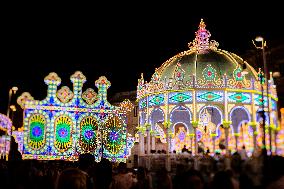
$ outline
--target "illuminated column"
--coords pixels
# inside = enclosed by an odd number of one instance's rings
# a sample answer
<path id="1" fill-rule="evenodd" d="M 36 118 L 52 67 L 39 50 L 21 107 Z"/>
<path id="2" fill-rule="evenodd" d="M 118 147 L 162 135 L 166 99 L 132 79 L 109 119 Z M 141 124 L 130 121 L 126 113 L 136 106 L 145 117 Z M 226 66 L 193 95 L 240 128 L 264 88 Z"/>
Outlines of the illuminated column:
<path id="1" fill-rule="evenodd" d="M 273 141 L 274 155 L 278 154 L 277 153 L 277 145 L 276 141 L 277 133 L 277 124 L 278 126 L 277 122 L 275 126 L 275 123 L 272 130 L 273 139 L 272 143 Z"/>
<path id="2" fill-rule="evenodd" d="M 192 125 L 194 130 L 194 137 L 195 151 L 195 155 L 199 154 L 198 153 L 198 146 L 197 142 L 198 144 L 197 137 L 197 133 L 198 121 L 192 121 Z"/>
<path id="3" fill-rule="evenodd" d="M 225 128 L 225 141 L 226 149 L 226 153 L 227 155 L 229 150 L 228 141 L 228 128 Z"/>
<path id="4" fill-rule="evenodd" d="M 172 133 L 171 129 L 170 128 L 171 124 L 172 123 L 168 122 L 166 124 L 166 130 L 167 134 L 166 132 L 167 140 L 166 138 L 167 142 L 167 154 L 169 154 L 171 150 L 171 141 L 172 135 L 174 135 L 174 133 Z"/>
<path id="5" fill-rule="evenodd" d="M 190 141 L 191 151 L 193 151 L 193 136 L 190 136 Z"/>
<path id="6" fill-rule="evenodd" d="M 141 131 L 139 134 L 139 155 L 143 156 L 145 152 L 144 147 L 144 135 Z"/>
<path id="7" fill-rule="evenodd" d="M 165 96 L 165 101 L 166 105 L 165 103 L 166 110 L 164 121 L 164 126 L 166 129 L 166 134 L 167 140 L 166 138 L 167 144 L 167 154 L 169 154 L 171 149 L 169 148 L 171 147 L 170 142 L 171 144 L 169 133 L 171 132 L 169 132 L 171 124 L 169 118 L 169 108 L 168 99 L 169 93 L 166 93 Z"/>
<path id="8" fill-rule="evenodd" d="M 140 125 L 141 121 L 140 123 L 141 120 L 140 120 L 142 116 L 141 117 L 141 113 L 139 113 L 140 116 L 138 118 L 138 128 L 139 132 L 138 130 L 139 134 L 139 156 L 143 156 L 145 154 L 144 143 L 144 137 L 145 127 L 142 125 Z"/>
<path id="9" fill-rule="evenodd" d="M 229 130 L 231 123 L 231 121 L 223 121 L 223 125 L 225 132 L 225 142 L 226 150 L 226 154 L 228 154 L 229 150 L 228 146 L 229 142 L 228 140 Z"/>
<path id="10" fill-rule="evenodd" d="M 74 97 L 80 97 L 82 93 L 82 89 L 83 85 L 86 81 L 86 77 L 79 71 L 75 72 L 70 78 L 70 79 L 72 82 L 73 83 L 73 87 Z M 108 84 L 110 85 L 110 81 Z"/>
<path id="11" fill-rule="evenodd" d="M 199 154 L 198 153 L 198 145 L 197 134 L 197 130 L 195 127 L 194 130 L 195 135 L 193 136 L 195 136 L 194 140 L 195 148 L 195 155 Z"/>
<path id="12" fill-rule="evenodd" d="M 251 94 L 252 101 L 251 110 L 252 118 L 251 122 L 256 122 L 256 110 L 255 105 L 254 101 L 255 103 L 254 93 Z"/>
<path id="13" fill-rule="evenodd" d="M 47 96 L 47 98 L 53 99 L 51 100 L 50 101 L 51 104 L 54 103 L 54 100 L 56 97 L 57 86 L 59 86 L 61 82 L 61 78 L 54 72 L 49 73 L 44 79 L 44 82 L 48 85 Z"/>
<path id="14" fill-rule="evenodd" d="M 166 143 L 167 149 L 167 154 L 169 154 L 170 150 L 170 135 L 169 137 L 170 133 L 170 129 L 168 127 L 166 130 L 166 137 L 167 145 Z"/>
<path id="15" fill-rule="evenodd" d="M 151 126 L 148 122 L 146 125 L 147 140 L 146 138 L 147 146 L 147 153 L 148 157 L 146 159 L 146 168 L 149 170 L 151 166 L 150 165 L 150 155 L 149 157 L 150 153 L 150 148 L 151 150 L 150 143 L 150 130 Z"/>
<path id="16" fill-rule="evenodd" d="M 196 91 L 194 89 L 192 92 L 193 108 L 193 120 L 191 121 L 193 129 L 194 129 L 194 145 L 195 147 L 194 152 L 196 156 L 198 153 L 198 147 L 197 142 L 198 144 L 197 137 L 197 129 L 198 125 L 197 112 L 196 95 Z M 196 73 L 194 76 L 194 84 L 196 80 Z"/>
<path id="17" fill-rule="evenodd" d="M 98 80 L 95 81 L 95 85 L 98 89 L 98 96 L 97 98 L 101 101 L 107 101 L 107 90 L 111 85 L 111 84 L 107 79 L 105 76 L 101 76 Z"/>
<path id="18" fill-rule="evenodd" d="M 273 83 L 272 71 L 271 73 L 270 71 L 270 79 L 268 81 L 267 86 L 266 84 L 267 90 L 267 97 L 268 103 L 267 101 L 268 108 L 267 106 L 268 110 L 269 126 L 269 145 L 271 154 L 272 156 L 272 149 L 273 151 L 272 144 L 272 128 L 274 123 L 273 122 L 273 118 L 274 117 L 270 116 L 270 113 L 272 109 L 272 105 L 271 94 L 272 96 L 271 90 L 272 92 L 271 87 L 271 83 Z"/>
<path id="19" fill-rule="evenodd" d="M 166 160 L 165 164 L 167 171 L 171 171 L 171 158 L 170 154 L 171 150 L 171 142 L 170 129 L 171 123 L 169 119 L 169 108 L 168 99 L 169 93 L 166 93 L 165 96 L 165 101 L 166 105 L 165 103 L 166 111 L 164 121 L 164 127 L 166 128 L 167 146 L 167 150 L 166 154 L 167 152 Z"/>
<path id="20" fill-rule="evenodd" d="M 256 130 L 257 123 L 256 122 L 252 122 L 250 123 L 249 123 L 253 130 L 253 146 L 254 152 L 257 148 L 257 136 L 258 134 Z"/>
<path id="21" fill-rule="evenodd" d="M 274 134 L 275 138 L 274 136 L 275 150 L 275 154 L 277 154 L 277 144 L 276 140 L 277 142 L 276 138 L 277 140 L 278 129 L 282 127 L 281 126 L 278 118 L 278 111 L 275 111 L 276 113 L 276 115 L 275 115 L 278 121 L 277 120 L 277 125 L 275 125 Z M 278 109 L 276 105 L 276 110 Z"/>
<path id="22" fill-rule="evenodd" d="M 239 133 L 234 133 L 236 143 L 235 148 L 237 152 L 238 150 L 238 145 Z"/>
<path id="23" fill-rule="evenodd" d="M 227 100 L 228 96 L 227 94 L 227 90 L 225 90 L 224 93 L 224 118 L 223 125 L 225 132 L 225 137 L 226 149 L 226 153 L 227 155 L 229 151 L 229 147 L 228 145 L 229 143 L 228 138 L 229 130 L 231 123 L 232 122 L 227 120 L 229 120 L 228 113 L 228 104 Z M 225 80 L 225 82 L 227 82 L 227 78 L 226 74 L 224 74 Z"/>
<path id="24" fill-rule="evenodd" d="M 155 147 L 155 141 L 156 143 L 155 138 L 156 140 L 155 135 L 153 132 L 151 137 L 152 141 L 151 140 L 152 144 L 151 149 L 153 150 L 157 149 Z"/>
<path id="25" fill-rule="evenodd" d="M 146 126 L 147 140 L 146 138 L 147 146 L 147 154 L 150 154 L 151 147 L 150 144 L 150 129 L 151 125 L 149 124 L 147 124 Z"/>
<path id="26" fill-rule="evenodd" d="M 215 152 L 215 142 L 217 134 L 216 133 L 212 133 L 214 134 L 211 134 L 212 140 L 212 151 L 214 155 Z"/>
<path id="27" fill-rule="evenodd" d="M 227 96 L 227 90 L 225 90 L 224 93 L 224 100 L 225 98 L 224 107 L 224 120 L 227 121 L 229 120 L 228 113 L 228 105 L 227 98 L 228 94 Z"/>
<path id="28" fill-rule="evenodd" d="M 138 126 L 137 127 L 139 135 L 139 142 L 138 151 L 138 155 L 141 156 L 142 154 L 142 143 L 141 145 L 142 141 L 141 143 L 142 138 L 141 140 L 142 136 L 140 121 L 142 120 L 140 120 L 141 114 L 139 107 L 138 108 L 138 113 L 139 111 L 138 116 L 139 114 L 138 119 Z"/>
<path id="29" fill-rule="evenodd" d="M 150 154 L 150 129 L 151 125 L 149 123 L 149 98 L 147 95 L 147 112 L 146 117 L 147 115 L 146 121 L 147 119 L 146 123 L 145 128 L 146 126 L 146 132 L 147 136 L 146 141 L 147 147 L 146 145 L 147 153 L 148 154 Z"/>
<path id="30" fill-rule="evenodd" d="M 251 109 L 252 119 L 250 123 L 248 124 L 252 127 L 253 131 L 253 147 L 254 151 L 256 150 L 257 146 L 257 138 L 256 140 L 257 135 L 256 126 L 257 126 L 256 115 L 257 112 L 256 111 L 255 103 L 253 102 L 255 102 L 254 93 L 251 94 L 252 102 Z"/>
<path id="31" fill-rule="evenodd" d="M 277 155 L 282 155 L 283 157 L 283 151 L 282 154 L 277 153 L 278 148 L 277 144 L 277 140 L 279 137 L 281 143 L 281 130 L 283 130 L 284 129 L 282 125 L 284 124 L 284 108 L 281 108 L 280 111 L 280 122 L 279 120 L 277 128 L 275 130 L 275 150 Z M 283 150 L 283 148 L 280 144 L 280 150 Z"/>
<path id="32" fill-rule="evenodd" d="M 167 123 L 167 135 L 166 133 L 167 137 L 167 153 L 165 165 L 168 172 L 169 171 L 171 170 L 171 162 L 170 153 L 169 153 L 171 150 L 171 135 L 174 134 L 170 132 L 170 123 Z"/>
<path id="33" fill-rule="evenodd" d="M 193 107 L 193 121 L 196 121 L 197 119 L 197 115 L 196 117 L 197 112 L 196 101 L 196 92 L 194 89 L 192 92 Z"/>

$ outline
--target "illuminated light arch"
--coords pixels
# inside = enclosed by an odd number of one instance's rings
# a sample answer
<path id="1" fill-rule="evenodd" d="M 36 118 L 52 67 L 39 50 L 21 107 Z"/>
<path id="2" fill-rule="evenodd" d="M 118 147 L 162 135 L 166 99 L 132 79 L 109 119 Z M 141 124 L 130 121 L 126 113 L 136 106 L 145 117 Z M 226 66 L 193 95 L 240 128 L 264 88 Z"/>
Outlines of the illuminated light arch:
<path id="1" fill-rule="evenodd" d="M 29 147 L 33 149 L 34 150 L 39 150 L 43 148 L 46 144 L 46 133 L 47 120 L 45 116 L 43 114 L 39 113 L 32 113 L 28 118 L 28 130 L 29 130 L 27 143 Z"/>
<path id="2" fill-rule="evenodd" d="M 49 117 L 47 112 L 42 110 L 36 110 L 34 111 L 27 111 L 25 115 L 23 131 L 23 139 L 25 139 L 21 142 L 23 143 L 22 154 L 23 159 L 38 155 L 48 156 L 50 153 L 50 144 L 49 146 L 50 140 L 50 126 L 51 128 Z M 46 121 L 45 124 L 45 140 L 43 148 L 37 149 L 32 148 L 29 144 L 30 140 L 30 117 L 31 117 L 36 114 L 41 115 L 43 115 Z"/>
<path id="3" fill-rule="evenodd" d="M 98 138 L 97 134 L 98 130 L 98 124 L 99 124 L 97 120 L 94 116 L 84 116 L 80 121 L 79 123 L 80 127 L 79 132 L 80 130 L 79 139 L 79 146 L 82 153 L 89 153 L 96 150 L 98 141 L 99 141 Z"/>
<path id="4" fill-rule="evenodd" d="M 222 124 L 223 119 L 223 115 L 221 111 L 217 106 L 207 105 L 201 108 L 198 115 L 199 119 L 199 124 L 197 128 L 198 129 L 200 130 L 201 134 L 201 138 L 199 141 L 200 144 L 205 145 L 202 147 L 206 148 L 209 148 L 210 151 L 213 151 L 213 139 L 212 134 L 218 132 L 217 127 Z"/>
<path id="5" fill-rule="evenodd" d="M 263 109 L 259 108 L 256 115 L 256 119 L 259 124 L 262 120 L 263 120 L 261 115 L 259 114 L 261 113 L 257 113 Z M 268 114 L 269 113 L 265 112 L 265 124 L 268 125 L 270 124 L 270 122 L 268 118 Z"/>
<path id="6" fill-rule="evenodd" d="M 218 125 L 216 130 L 215 145 L 215 150 L 220 150 L 219 145 L 220 142 L 225 142 L 225 129 L 220 127 L 222 124 Z M 230 125 L 228 135 L 228 150 L 229 148 L 232 152 L 233 154 L 236 144 L 236 140 L 235 140 L 233 127 L 234 126 Z"/>
<path id="7" fill-rule="evenodd" d="M 216 109 L 220 116 L 220 120 L 218 120 L 220 121 L 216 120 L 216 116 L 211 115 L 212 114 L 210 114 L 213 118 L 214 117 L 214 122 L 213 122 L 216 126 L 216 130 L 218 126 L 222 124 L 223 118 L 223 114 L 221 110 L 220 111 L 219 107 L 215 106 L 207 105 L 205 106 L 204 106 L 199 110 L 199 114 L 198 118 L 199 116 L 199 122 L 202 118 L 201 117 L 204 110 L 208 108 Z"/>
<path id="8" fill-rule="evenodd" d="M 244 125 L 248 125 L 248 129 L 247 127 L 248 130 L 250 128 L 248 124 L 250 122 L 246 120 L 242 120 L 244 121 L 241 121 L 238 125 L 237 133 L 240 133 L 242 129 L 243 124 Z M 249 131 L 249 132 L 251 135 L 253 134 Z"/>
<path id="9" fill-rule="evenodd" d="M 58 151 L 63 152 L 67 150 L 72 147 L 72 138 L 73 126 L 74 124 L 71 118 L 67 115 L 64 114 L 59 116 L 55 119 L 54 126 L 54 145 L 57 149 Z"/>
<path id="10" fill-rule="evenodd" d="M 174 136 L 172 141 L 171 141 L 173 148 L 172 146 L 172 150 L 176 150 L 177 152 L 181 152 L 185 144 L 188 147 L 191 143 L 191 139 L 189 135 L 188 135 L 189 133 L 187 125 L 183 122 L 176 122 L 173 126 L 172 128 L 175 130 L 173 130 Z"/>
<path id="11" fill-rule="evenodd" d="M 164 111 L 160 108 L 157 108 L 153 109 L 150 115 L 150 121 L 149 119 L 151 126 L 152 127 L 150 128 L 155 129 L 155 124 L 161 122 L 163 122 L 165 117 L 164 115 Z"/>
<path id="12" fill-rule="evenodd" d="M 219 129 L 221 128 L 219 127 L 223 125 L 221 124 L 219 124 L 216 129 L 216 138 L 220 137 L 218 131 L 221 131 Z M 230 133 L 232 136 L 234 134 L 234 130 L 232 125 L 230 125 L 230 129 L 228 130 L 231 130 Z"/>
<path id="13" fill-rule="evenodd" d="M 166 135 L 162 127 L 157 123 L 156 122 L 155 131 L 157 131 L 156 137 L 157 136 L 159 136 L 160 140 L 162 143 L 166 143 L 167 142 L 166 139 Z"/>
<path id="14" fill-rule="evenodd" d="M 127 144 L 127 140 L 125 135 L 122 134 L 125 132 L 124 122 L 118 117 L 116 116 L 109 116 L 107 120 L 104 125 L 104 129 L 102 130 L 103 134 L 103 139 L 105 146 L 103 149 L 105 154 L 108 156 L 110 161 L 114 161 L 115 159 L 124 158 L 124 153 L 125 149 L 124 148 Z"/>
<path id="15" fill-rule="evenodd" d="M 236 107 L 232 108 L 229 115 L 230 115 L 230 119 L 232 122 L 233 128 L 235 133 L 239 133 L 240 132 L 240 128 L 243 123 L 247 123 L 251 121 L 251 116 L 249 112 L 246 108 L 239 106 L 234 106 Z M 243 111 L 238 113 L 240 114 L 234 116 L 234 112 L 239 110 Z M 237 122 L 234 121 L 235 119 L 236 116 L 236 119 L 243 119 L 241 120 L 237 120 Z M 244 117 L 244 112 L 247 117 Z"/>
<path id="16" fill-rule="evenodd" d="M 173 133 L 175 131 L 174 128 L 176 124 L 176 123 L 180 123 L 184 124 L 187 130 L 187 133 L 193 133 L 193 128 L 191 124 L 192 115 L 190 109 L 186 107 L 181 105 L 176 105 L 172 110 L 170 114 L 170 118 L 172 125 L 172 129 Z M 174 115 L 174 113 L 178 114 L 182 114 L 180 115 Z M 178 120 L 182 120 L 183 121 L 176 121 Z M 188 115 L 185 115 L 186 113 Z M 186 121 L 187 123 L 184 122 Z M 182 115 L 183 113 L 184 115 Z M 177 118 L 175 118 L 176 116 Z M 178 119 L 176 120 L 174 119 Z"/>
<path id="17" fill-rule="evenodd" d="M 143 112 L 140 112 L 140 118 L 139 116 L 140 125 L 145 125 L 147 121 L 146 118 L 147 115 L 145 111 L 141 111 Z"/>

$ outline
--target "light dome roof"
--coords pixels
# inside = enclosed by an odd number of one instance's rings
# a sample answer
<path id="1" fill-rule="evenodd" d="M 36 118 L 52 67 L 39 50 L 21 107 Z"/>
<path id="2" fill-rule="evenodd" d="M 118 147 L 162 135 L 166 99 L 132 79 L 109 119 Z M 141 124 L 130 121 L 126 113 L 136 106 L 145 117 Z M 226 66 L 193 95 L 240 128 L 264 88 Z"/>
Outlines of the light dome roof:
<path id="1" fill-rule="evenodd" d="M 217 48 L 219 44 L 213 40 L 209 40 L 211 36 L 210 32 L 205 28 L 206 26 L 202 19 L 201 20 L 198 31 L 195 33 L 196 37 L 193 41 L 188 44 L 189 50 L 180 53 L 174 56 L 165 62 L 158 68 L 157 67 L 154 74 L 153 74 L 150 82 L 144 82 L 143 73 L 138 81 L 137 92 L 137 98 L 139 99 L 149 94 L 158 93 L 165 91 L 184 91 L 200 89 L 206 89 L 210 88 L 221 89 L 229 88 L 234 89 L 251 90 L 255 89 L 255 85 L 258 78 L 258 74 L 255 69 L 240 57 L 233 53 L 223 50 Z"/>
<path id="2" fill-rule="evenodd" d="M 240 72 L 235 74 L 242 74 L 243 68 L 246 68 L 247 73 L 246 78 L 256 78 L 257 74 L 255 70 L 246 62 L 238 56 L 232 53 L 222 50 L 218 49 L 216 50 L 208 50 L 205 54 L 200 54 L 196 51 L 191 50 L 187 51 L 181 56 L 171 59 L 156 70 L 161 77 L 161 81 L 162 80 L 175 77 L 176 70 L 179 69 L 184 73 L 184 80 L 188 80 L 190 76 L 195 75 L 199 78 L 204 76 L 204 70 L 209 67 L 215 68 L 216 72 L 216 77 L 220 77 L 226 74 L 228 78 L 234 78 L 234 72 L 238 67 Z"/>
<path id="3" fill-rule="evenodd" d="M 182 52 L 168 60 L 159 67 L 156 71 L 159 75 L 161 80 L 172 78 L 174 78 L 176 70 L 179 69 L 184 73 L 184 80 L 190 79 L 189 76 L 196 75 L 198 79 L 198 77 L 204 77 L 204 69 L 210 66 L 216 70 L 217 77 L 222 77 L 225 73 L 229 79 L 234 77 L 234 72 L 238 67 L 241 74 L 246 68 L 246 79 L 252 78 L 257 79 L 257 72 L 245 61 L 240 57 L 233 53 L 222 50 L 217 48 L 219 44 L 215 41 L 208 41 L 211 35 L 209 31 L 205 27 L 206 25 L 201 18 L 199 29 L 196 33 L 196 37 L 194 41 L 189 44 L 190 50 Z"/>

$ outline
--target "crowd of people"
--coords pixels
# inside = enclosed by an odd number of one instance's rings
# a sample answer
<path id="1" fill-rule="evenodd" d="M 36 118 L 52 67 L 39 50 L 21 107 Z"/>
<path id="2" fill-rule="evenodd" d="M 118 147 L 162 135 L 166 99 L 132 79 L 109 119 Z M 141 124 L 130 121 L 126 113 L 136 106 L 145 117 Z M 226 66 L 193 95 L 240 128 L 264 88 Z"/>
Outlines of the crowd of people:
<path id="1" fill-rule="evenodd" d="M 165 167 L 160 167 L 156 170 L 148 170 L 144 167 L 140 167 L 128 168 L 126 163 L 113 163 L 104 158 L 99 162 L 95 162 L 94 157 L 90 154 L 81 154 L 78 161 L 62 161 L 56 160 L 50 161 L 28 160 L 22 160 L 19 155 L 11 153 L 9 161 L 1 160 L 0 167 L 0 176 L 1 180 L 0 188 L 6 189 L 105 189 L 263 189 L 279 189 L 284 188 L 284 158 L 280 156 L 267 156 L 265 152 L 256 157 L 247 157 L 244 159 L 241 153 L 235 152 L 234 154 L 225 156 L 220 155 L 215 157 L 210 156 L 205 153 L 198 159 L 199 163 L 198 167 L 192 165 L 193 159 L 198 157 L 192 156 L 177 164 L 171 171 L 167 171 Z"/>

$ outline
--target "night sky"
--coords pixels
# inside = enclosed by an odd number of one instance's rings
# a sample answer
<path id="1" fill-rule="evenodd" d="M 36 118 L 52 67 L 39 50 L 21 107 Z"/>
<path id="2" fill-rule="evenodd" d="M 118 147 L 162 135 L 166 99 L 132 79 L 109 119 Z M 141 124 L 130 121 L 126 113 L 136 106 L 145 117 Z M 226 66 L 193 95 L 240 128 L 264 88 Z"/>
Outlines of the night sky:
<path id="1" fill-rule="evenodd" d="M 224 8 L 224 4 L 216 4 L 208 5 L 204 2 L 194 4 L 190 2 L 186 3 L 166 4 L 140 3 L 133 4 L 105 2 L 95 5 L 50 6 L 42 5 L 35 8 L 35 5 L 22 7 L 21 6 L 9 7 L 2 18 L 1 29 L 1 44 L 2 48 L 1 57 L 0 92 L 0 112 L 6 114 L 9 88 L 13 86 L 18 86 L 19 90 L 12 100 L 12 103 L 16 103 L 16 98 L 23 92 L 28 91 L 35 99 L 40 100 L 45 98 L 47 88 L 43 80 L 51 72 L 56 72 L 62 80 L 61 86 L 65 85 L 72 87 L 70 76 L 77 70 L 81 71 L 88 78 L 83 90 L 89 87 L 95 88 L 94 82 L 100 75 L 105 75 L 113 85 L 109 89 L 110 96 L 116 92 L 136 90 L 137 80 L 143 71 L 144 77 L 148 82 L 156 67 L 160 66 L 163 62 L 180 52 L 188 49 L 187 43 L 193 40 L 201 18 L 203 18 L 211 34 L 211 38 L 219 42 L 219 48 L 241 55 L 248 50 L 254 48 L 251 42 L 257 35 L 262 35 L 268 41 L 283 39 L 283 13 L 275 8 L 282 7 L 275 4 L 271 6 L 266 5 L 250 6 L 246 4 L 236 5 L 228 3 L 228 7 Z"/>

